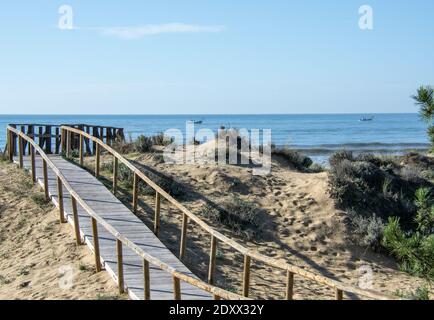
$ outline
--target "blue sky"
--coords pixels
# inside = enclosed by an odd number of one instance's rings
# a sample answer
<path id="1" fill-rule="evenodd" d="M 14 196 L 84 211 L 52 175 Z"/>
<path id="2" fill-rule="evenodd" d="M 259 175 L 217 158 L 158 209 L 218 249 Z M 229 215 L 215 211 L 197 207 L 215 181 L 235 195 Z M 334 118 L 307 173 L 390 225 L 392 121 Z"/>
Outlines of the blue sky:
<path id="1" fill-rule="evenodd" d="M 190 113 L 194 114 L 251 113 L 342 113 L 415 112 L 416 108 L 409 97 L 421 84 L 434 84 L 434 18 L 434 2 L 430 0 L 397 1 L 379 0 L 316 0 L 284 1 L 222 0 L 96 1 L 17 1 L 2 3 L 0 13 L 0 113 L 49 114 L 55 113 L 82 114 L 153 114 Z M 374 30 L 363 31 L 358 28 L 359 6 L 369 4 L 374 9 Z M 58 30 L 59 16 L 58 10 L 63 3 L 73 7 L 75 30 Z M 127 40 L 125 34 L 138 36 Z"/>

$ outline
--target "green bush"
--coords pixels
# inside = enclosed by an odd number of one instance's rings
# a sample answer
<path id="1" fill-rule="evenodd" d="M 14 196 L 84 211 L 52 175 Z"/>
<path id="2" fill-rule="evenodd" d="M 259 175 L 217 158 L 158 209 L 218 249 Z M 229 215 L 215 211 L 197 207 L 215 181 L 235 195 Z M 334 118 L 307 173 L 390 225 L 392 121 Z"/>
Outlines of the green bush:
<path id="1" fill-rule="evenodd" d="M 220 223 L 230 228 L 235 234 L 248 239 L 252 239 L 261 233 L 261 227 L 260 210 L 256 204 L 242 200 L 237 196 L 233 196 L 230 200 L 226 201 L 218 208 L 207 206 L 203 209 L 202 214 L 207 218 L 215 222 Z"/>
<path id="2" fill-rule="evenodd" d="M 432 151 L 434 151 L 434 127 L 433 123 L 434 119 L 434 86 L 421 86 L 418 90 L 416 95 L 412 97 L 415 101 L 416 105 L 420 107 L 419 112 L 421 117 L 429 126 L 427 132 L 429 138 L 432 144 Z"/>
<path id="3" fill-rule="evenodd" d="M 314 173 L 318 173 L 327 171 L 326 168 L 319 164 L 315 163 L 314 163 L 308 168 L 309 172 Z"/>
<path id="4" fill-rule="evenodd" d="M 434 280 L 434 236 L 433 232 L 434 220 L 434 205 L 429 189 L 419 189 L 416 193 L 416 197 L 415 204 L 418 210 L 415 216 L 415 227 L 411 230 L 405 232 L 402 228 L 399 217 L 390 217 L 387 225 L 384 230 L 384 235 L 382 244 L 386 248 L 399 260 L 402 270 L 414 275 Z"/>
<path id="5" fill-rule="evenodd" d="M 170 144 L 173 140 L 170 139 L 162 133 L 153 136 L 149 136 L 141 135 L 135 140 L 133 144 L 133 148 L 135 152 L 144 153 L 150 152 L 153 151 L 153 146 L 166 146 Z"/>
<path id="6" fill-rule="evenodd" d="M 349 223 L 352 231 L 351 236 L 354 243 L 360 246 L 370 248 L 378 252 L 381 248 L 381 242 L 385 226 L 381 218 L 377 217 L 376 215 L 365 217 L 353 212 L 348 212 Z"/>
<path id="7" fill-rule="evenodd" d="M 294 168 L 301 171 L 306 171 L 313 163 L 312 159 L 308 157 L 303 155 L 300 152 L 287 148 L 280 149 L 278 148 L 272 150 L 272 155 L 274 155 L 280 157 L 285 160 Z"/>
<path id="8" fill-rule="evenodd" d="M 402 222 L 407 229 L 413 222 L 413 218 L 417 210 L 413 202 L 414 195 L 417 189 L 421 187 L 432 187 L 431 183 L 415 170 L 409 167 L 405 170 L 399 165 L 397 160 L 389 157 L 378 157 L 368 154 L 355 157 L 350 153 L 346 151 L 341 151 L 332 156 L 330 161 L 331 167 L 329 171 L 329 192 L 331 196 L 335 200 L 338 207 L 343 210 L 352 210 L 363 216 L 373 215 L 374 214 L 386 221 L 392 215 L 400 217 Z"/>
<path id="9" fill-rule="evenodd" d="M 0 148 L 0 162 L 4 162 L 8 161 L 8 158 L 5 151 L 4 153 Z"/>
<path id="10" fill-rule="evenodd" d="M 151 151 L 153 146 L 153 140 L 151 137 L 143 136 L 145 135 L 140 135 L 136 140 L 134 143 L 134 148 L 136 152 L 142 153 L 146 153 Z"/>
<path id="11" fill-rule="evenodd" d="M 430 290 L 427 284 L 423 286 L 419 287 L 413 292 L 414 291 L 405 292 L 398 290 L 394 294 L 398 296 L 405 299 L 414 300 L 426 301 L 430 300 Z"/>
<path id="12" fill-rule="evenodd" d="M 354 157 L 352 152 L 347 150 L 340 150 L 336 152 L 331 156 L 330 155 L 329 162 L 330 166 L 333 168 L 339 165 L 343 160 L 347 160 L 351 162 L 354 161 Z"/>

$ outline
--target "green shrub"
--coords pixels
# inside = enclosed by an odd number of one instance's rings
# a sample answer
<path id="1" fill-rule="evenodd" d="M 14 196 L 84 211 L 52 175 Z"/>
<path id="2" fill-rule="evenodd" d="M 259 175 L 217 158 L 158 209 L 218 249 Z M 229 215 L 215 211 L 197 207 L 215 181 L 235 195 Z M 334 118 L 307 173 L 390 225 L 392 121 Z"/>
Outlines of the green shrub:
<path id="1" fill-rule="evenodd" d="M 166 146 L 172 143 L 173 141 L 173 139 L 171 139 L 168 137 L 164 135 L 164 133 L 160 132 L 162 133 L 158 133 L 158 134 L 151 137 L 153 141 L 153 144 L 159 146 Z"/>
<path id="2" fill-rule="evenodd" d="M 430 300 L 430 290 L 427 284 L 423 286 L 419 287 L 413 292 L 414 291 L 405 292 L 398 290 L 395 293 L 395 295 L 405 299 L 414 300 L 426 301 Z"/>
<path id="3" fill-rule="evenodd" d="M 381 242 L 385 225 L 381 218 L 377 217 L 376 215 L 365 217 L 353 212 L 349 212 L 348 215 L 350 225 L 352 233 L 351 232 L 351 237 L 354 243 L 360 246 L 370 248 L 378 252 L 381 248 Z"/>
<path id="4" fill-rule="evenodd" d="M 427 132 L 429 138 L 432 144 L 432 151 L 434 151 L 434 127 L 433 123 L 434 119 L 434 86 L 421 86 L 418 90 L 416 95 L 412 96 L 415 101 L 416 105 L 420 107 L 419 113 L 422 119 L 429 125 Z"/>
<path id="5" fill-rule="evenodd" d="M 327 171 L 326 168 L 319 164 L 315 163 L 314 163 L 308 168 L 309 172 L 314 173 L 319 173 Z"/>
<path id="6" fill-rule="evenodd" d="M 0 148 L 0 162 L 4 162 L 8 161 L 8 158 L 5 151 L 4 153 Z"/>
<path id="7" fill-rule="evenodd" d="M 118 140 L 113 143 L 113 148 L 121 154 L 129 154 L 135 152 L 135 144 L 132 142 L 126 142 L 123 140 Z"/>
<path id="8" fill-rule="evenodd" d="M 367 154 L 359 156 L 355 158 L 351 153 L 345 151 L 341 151 L 332 156 L 330 161 L 331 167 L 329 171 L 329 191 L 332 198 L 336 200 L 336 205 L 343 210 L 352 210 L 363 216 L 372 215 L 374 214 L 386 221 L 392 215 L 399 217 L 407 230 L 413 222 L 413 218 L 417 210 L 413 202 L 414 195 L 417 189 L 425 186 L 432 187 L 432 184 L 417 173 L 406 171 L 398 165 L 396 160 L 386 157 L 377 157 Z"/>
<path id="9" fill-rule="evenodd" d="M 434 202 L 431 193 L 430 189 L 426 188 L 421 188 L 416 191 L 416 195 L 415 204 L 418 209 L 415 219 L 418 227 L 418 231 L 425 235 L 429 235 L 434 233 Z"/>
<path id="10" fill-rule="evenodd" d="M 228 227 L 236 234 L 248 239 L 252 239 L 261 233 L 261 227 L 260 210 L 256 204 L 245 201 L 234 195 L 230 200 L 226 201 L 218 208 L 207 206 L 203 209 L 202 214 L 207 218 L 215 222 L 220 223 Z"/>
<path id="11" fill-rule="evenodd" d="M 169 194 L 176 199 L 181 200 L 185 197 L 186 193 L 183 186 L 179 183 L 173 179 L 169 177 L 147 171 L 143 173 L 149 178 L 160 187 Z M 156 193 L 152 188 L 143 182 L 140 182 L 139 187 L 141 192 L 148 195 L 152 195 Z"/>
<path id="12" fill-rule="evenodd" d="M 343 160 L 354 161 L 353 153 L 351 151 L 345 150 L 340 150 L 336 152 L 329 158 L 329 163 L 332 168 L 338 166 Z"/>
<path id="13" fill-rule="evenodd" d="M 304 171 L 308 169 L 313 163 L 312 159 L 308 157 L 303 155 L 297 151 L 287 148 L 280 149 L 278 148 L 272 150 L 272 155 L 274 155 L 280 157 L 289 162 L 290 165 L 294 168 L 298 170 Z"/>
<path id="14" fill-rule="evenodd" d="M 414 220 L 416 225 L 412 230 L 404 231 L 401 226 L 399 217 L 393 217 L 389 218 L 389 222 L 384 230 L 383 245 L 386 248 L 399 260 L 402 270 L 412 274 L 434 280 L 434 235 L 433 231 L 434 221 L 434 203 L 428 189 L 419 189 L 416 193 L 416 197 L 415 204 L 418 210 Z"/>
<path id="15" fill-rule="evenodd" d="M 134 148 L 136 152 L 142 153 L 146 153 L 151 151 L 153 146 L 153 142 L 152 138 L 142 135 L 140 135 L 136 140 L 134 143 Z"/>

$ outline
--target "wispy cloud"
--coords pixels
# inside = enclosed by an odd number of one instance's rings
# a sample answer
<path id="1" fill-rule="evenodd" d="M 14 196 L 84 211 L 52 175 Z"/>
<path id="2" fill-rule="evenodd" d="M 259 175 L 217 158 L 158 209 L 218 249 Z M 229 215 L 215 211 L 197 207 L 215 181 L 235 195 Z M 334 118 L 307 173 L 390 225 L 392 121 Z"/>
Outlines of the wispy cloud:
<path id="1" fill-rule="evenodd" d="M 123 39 L 138 39 L 147 36 L 172 33 L 216 33 L 221 32 L 225 30 L 225 26 L 211 25 L 197 25 L 178 23 L 170 23 L 168 24 L 151 25 L 147 25 L 136 27 L 119 27 L 101 28 L 100 30 L 102 34 L 106 36 L 110 36 Z"/>

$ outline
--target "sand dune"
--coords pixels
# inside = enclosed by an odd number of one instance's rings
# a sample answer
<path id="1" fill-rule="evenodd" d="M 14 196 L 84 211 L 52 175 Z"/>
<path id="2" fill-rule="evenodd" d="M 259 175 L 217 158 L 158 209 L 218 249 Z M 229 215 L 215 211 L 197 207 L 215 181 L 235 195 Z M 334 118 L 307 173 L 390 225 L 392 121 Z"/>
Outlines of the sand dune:
<path id="1" fill-rule="evenodd" d="M 33 299 L 118 299 L 116 285 L 107 273 L 103 272 L 96 274 L 93 265 L 93 257 L 86 246 L 76 246 L 71 228 L 69 224 L 59 225 L 57 211 L 49 204 L 44 203 L 42 193 L 31 185 L 30 178 L 13 164 L 0 163 L 0 298 L 9 300 L 22 299 L 28 300 Z"/>

